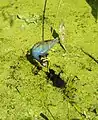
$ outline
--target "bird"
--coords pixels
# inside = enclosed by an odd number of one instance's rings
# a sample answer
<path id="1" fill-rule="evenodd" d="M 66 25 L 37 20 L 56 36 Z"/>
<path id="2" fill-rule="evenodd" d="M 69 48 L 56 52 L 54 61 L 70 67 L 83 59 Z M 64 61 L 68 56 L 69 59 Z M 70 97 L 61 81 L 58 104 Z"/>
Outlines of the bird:
<path id="1" fill-rule="evenodd" d="M 60 42 L 60 40 L 57 36 L 57 38 L 50 40 L 41 41 L 37 43 L 32 47 L 31 52 L 33 58 L 37 60 L 37 61 L 41 63 L 41 65 L 45 66 L 43 65 L 46 65 L 43 63 L 47 62 L 43 59 L 40 58 L 45 57 L 48 55 L 48 52 L 55 44 Z"/>

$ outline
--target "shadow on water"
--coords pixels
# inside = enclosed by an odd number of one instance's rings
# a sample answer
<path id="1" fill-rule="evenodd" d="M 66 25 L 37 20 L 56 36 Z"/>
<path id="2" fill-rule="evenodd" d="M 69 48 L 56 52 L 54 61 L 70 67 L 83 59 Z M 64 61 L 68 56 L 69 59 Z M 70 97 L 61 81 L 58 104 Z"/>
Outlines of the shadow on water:
<path id="1" fill-rule="evenodd" d="M 59 39 L 59 43 L 61 47 L 65 52 L 66 50 L 62 44 L 60 40 L 59 34 L 57 33 L 55 29 L 51 26 L 51 30 L 52 36 L 54 39 L 58 38 Z"/>
<path id="2" fill-rule="evenodd" d="M 60 78 L 60 73 L 62 73 L 62 71 L 58 74 L 57 75 L 53 69 L 49 69 L 49 72 L 46 72 L 46 74 L 48 78 L 49 79 L 53 82 L 53 86 L 60 88 L 66 87 L 65 86 L 65 81 Z"/>
<path id="3" fill-rule="evenodd" d="M 43 119 L 44 117 L 44 120 L 49 120 L 47 116 L 42 113 L 40 113 L 40 115 Z"/>
<path id="4" fill-rule="evenodd" d="M 59 39 L 59 34 L 57 33 L 55 29 L 54 30 L 52 26 L 51 29 L 52 36 L 54 39 L 58 37 Z"/>
<path id="5" fill-rule="evenodd" d="M 36 60 L 33 59 L 32 55 L 31 51 L 32 53 L 31 49 L 32 50 L 31 48 L 30 51 L 27 51 L 26 57 L 29 62 L 35 66 L 32 71 L 34 74 L 35 75 L 37 75 L 40 70 L 42 70 L 42 66 L 40 65 L 39 64 Z M 36 69 L 35 70 L 35 68 L 36 68 Z"/>
<path id="6" fill-rule="evenodd" d="M 97 23 L 98 11 L 98 0 L 86 0 L 86 1 L 90 6 L 92 8 L 92 12 L 91 12 L 94 17 Z"/>

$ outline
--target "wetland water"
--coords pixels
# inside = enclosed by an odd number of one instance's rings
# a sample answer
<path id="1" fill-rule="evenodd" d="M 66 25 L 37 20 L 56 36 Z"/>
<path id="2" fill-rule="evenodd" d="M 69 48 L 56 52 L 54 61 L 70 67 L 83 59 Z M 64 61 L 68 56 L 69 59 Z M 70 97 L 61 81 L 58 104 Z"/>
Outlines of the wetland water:
<path id="1" fill-rule="evenodd" d="M 0 120 L 63 120 L 98 120 L 98 25 L 97 20 L 98 10 L 96 6 L 97 4 L 96 0 L 92 1 L 93 0 L 82 0 L 81 2 L 77 0 L 47 0 L 47 6 L 45 15 L 44 38 L 46 40 L 53 39 L 50 29 L 51 26 L 55 28 L 58 34 L 59 32 L 59 25 L 63 20 L 65 27 L 65 38 L 62 42 L 66 49 L 66 53 L 57 43 L 49 52 L 48 58 L 49 60 L 49 71 L 44 67 L 40 68 L 36 68 L 34 62 L 26 57 L 27 51 L 29 51 L 35 43 L 42 40 L 42 14 L 44 2 L 43 0 L 5 0 L 0 2 L 0 64 Z"/>

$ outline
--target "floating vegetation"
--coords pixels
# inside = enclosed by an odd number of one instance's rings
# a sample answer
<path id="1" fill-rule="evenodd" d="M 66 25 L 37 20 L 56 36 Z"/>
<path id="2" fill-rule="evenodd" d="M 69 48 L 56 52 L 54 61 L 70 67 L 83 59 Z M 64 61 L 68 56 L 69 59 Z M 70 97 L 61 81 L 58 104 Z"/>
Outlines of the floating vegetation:
<path id="1" fill-rule="evenodd" d="M 28 18 L 26 16 L 26 18 L 19 15 L 17 15 L 17 18 L 24 21 L 28 26 L 28 24 L 32 24 L 32 23 L 37 25 L 41 20 L 42 22 L 42 16 L 35 14 L 31 14 L 33 15 Z"/>
<path id="2" fill-rule="evenodd" d="M 93 120 L 98 119 L 98 64 L 97 56 L 98 52 L 98 27 L 92 18 L 92 15 L 97 21 L 97 17 L 92 14 L 89 14 L 88 9 L 88 2 L 90 6 L 92 1 L 94 7 L 94 1 L 87 0 L 87 2 L 74 0 L 74 2 L 70 0 L 59 0 L 49 1 L 47 0 L 46 13 L 44 7 L 44 0 L 38 1 L 40 0 L 24 0 L 26 1 L 21 0 L 9 1 L 0 1 L 0 53 L 0 120 L 64 120 Z M 38 52 L 32 54 L 32 49 Z M 20 30 L 20 26 L 24 27 L 25 29 Z M 95 8 L 91 7 L 92 11 L 96 10 Z M 69 50 L 66 53 L 66 47 Z M 35 59 L 32 58 L 35 57 Z"/>
<path id="3" fill-rule="evenodd" d="M 88 56 L 98 64 L 98 60 L 90 54 L 86 52 L 81 48 L 82 52 Z"/>

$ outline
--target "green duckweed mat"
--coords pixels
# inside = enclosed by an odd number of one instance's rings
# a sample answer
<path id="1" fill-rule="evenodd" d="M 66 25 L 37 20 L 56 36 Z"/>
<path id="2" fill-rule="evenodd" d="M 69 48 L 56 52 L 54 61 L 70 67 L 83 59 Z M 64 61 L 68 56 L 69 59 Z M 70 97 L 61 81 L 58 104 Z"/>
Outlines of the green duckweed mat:
<path id="1" fill-rule="evenodd" d="M 96 0 L 48 0 L 47 5 L 45 19 L 45 40 L 52 39 L 52 36 L 50 30 L 50 26 L 53 26 L 59 33 L 59 24 L 63 21 L 65 25 L 65 40 L 62 42 L 66 49 L 66 52 L 61 48 L 59 44 L 56 44 L 49 53 L 48 57 L 49 61 L 49 68 L 55 72 L 54 77 L 62 80 L 66 83 L 64 87 L 60 88 L 53 84 L 53 83 L 48 77 L 46 73 L 48 69 L 43 67 L 37 74 L 33 74 L 37 69 L 34 64 L 32 64 L 27 60 L 26 55 L 27 53 L 33 45 L 42 39 L 42 13 L 44 4 L 44 0 L 1 0 L 0 3 L 0 120 L 98 120 L 98 29 L 97 16 L 98 10 L 96 6 L 98 5 Z M 61 72 L 59 76 L 58 74 Z"/>

